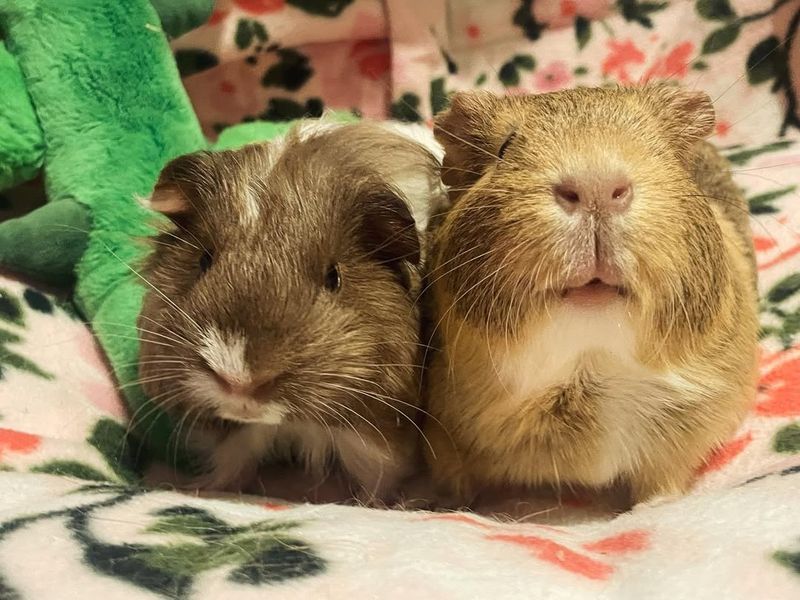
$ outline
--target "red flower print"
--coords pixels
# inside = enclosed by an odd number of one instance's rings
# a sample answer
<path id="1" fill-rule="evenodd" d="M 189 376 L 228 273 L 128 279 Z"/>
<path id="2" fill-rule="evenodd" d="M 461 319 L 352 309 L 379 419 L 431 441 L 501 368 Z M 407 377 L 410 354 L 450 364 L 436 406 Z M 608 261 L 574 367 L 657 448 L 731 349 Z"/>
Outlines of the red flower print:
<path id="1" fill-rule="evenodd" d="M 687 41 L 677 45 L 664 57 L 658 58 L 642 78 L 644 82 L 654 79 L 669 79 L 673 78 L 682 79 L 688 72 L 689 66 L 689 62 L 694 52 L 694 43 Z"/>
<path id="2" fill-rule="evenodd" d="M 535 0 L 532 5 L 532 16 L 540 23 L 546 24 L 550 28 L 556 29 L 570 26 L 578 16 L 591 20 L 603 19 L 610 11 L 610 7 L 614 4 L 613 0 Z"/>
<path id="3" fill-rule="evenodd" d="M 281 504 L 268 502 L 265 502 L 260 505 L 267 510 L 276 511 L 286 510 L 290 508 L 290 506 L 286 504 Z"/>
<path id="4" fill-rule="evenodd" d="M 0 428 L 0 459 L 2 459 L 5 452 L 25 453 L 29 453 L 37 449 L 41 441 L 39 436 L 4 428 Z"/>
<path id="5" fill-rule="evenodd" d="M 765 398 L 758 402 L 755 408 L 756 414 L 764 416 L 779 417 L 787 417 L 800 416 L 800 396 L 798 392 L 800 384 L 800 355 L 796 355 L 773 366 L 761 379 L 759 387 L 760 391 L 759 398 Z"/>
<path id="6" fill-rule="evenodd" d="M 758 263 L 758 270 L 766 270 L 787 260 L 800 253 L 800 244 L 796 244 L 773 258 L 762 263 Z"/>
<path id="7" fill-rule="evenodd" d="M 208 25 L 216 25 L 222 22 L 228 15 L 228 11 L 218 10 L 214 10 L 211 15 L 208 21 Z"/>
<path id="8" fill-rule="evenodd" d="M 502 533 L 486 533 L 484 539 L 512 544 L 530 552 L 536 559 L 544 561 L 564 570 L 592 580 L 606 580 L 615 572 L 615 566 L 591 554 L 609 558 L 644 551 L 650 547 L 650 534 L 644 530 L 637 529 L 623 532 L 583 544 L 574 549 L 548 538 L 537 535 Z M 491 531 L 503 528 L 503 524 L 462 513 L 424 515 L 420 520 L 450 521 L 472 526 Z M 550 535 L 557 535 L 572 541 L 571 532 L 554 527 L 536 524 L 531 526 Z"/>
<path id="9" fill-rule="evenodd" d="M 720 137 L 725 137 L 729 132 L 731 128 L 731 124 L 726 121 L 718 121 L 715 126 L 715 134 Z"/>
<path id="10" fill-rule="evenodd" d="M 391 58 L 389 46 L 387 40 L 364 40 L 355 43 L 352 48 L 350 54 L 357 64 L 360 72 L 365 78 L 375 81 L 380 80 L 389 70 L 391 66 Z"/>
<path id="11" fill-rule="evenodd" d="M 424 517 L 423 520 L 437 520 L 450 521 L 462 523 L 475 526 L 486 529 L 493 529 L 494 525 L 490 523 L 485 523 L 464 513 L 444 513 L 440 514 L 435 514 Z"/>
<path id="12" fill-rule="evenodd" d="M 778 244 L 774 239 L 761 236 L 754 236 L 753 241 L 756 252 L 762 252 L 773 248 Z"/>
<path id="13" fill-rule="evenodd" d="M 642 551 L 649 547 L 649 533 L 643 530 L 631 530 L 592 542 L 583 544 L 583 548 L 592 552 L 608 555 L 618 555 Z"/>
<path id="14" fill-rule="evenodd" d="M 551 540 L 535 536 L 508 534 L 489 535 L 487 539 L 512 543 L 532 551 L 535 557 L 539 559 L 557 566 L 567 571 L 595 580 L 607 580 L 615 570 L 613 566 L 574 551 L 567 547 Z"/>
<path id="15" fill-rule="evenodd" d="M 698 470 L 697 475 L 701 475 L 718 470 L 728 464 L 746 448 L 753 440 L 753 435 L 751 431 L 724 444 L 712 452 L 705 462 Z"/>
<path id="16" fill-rule="evenodd" d="M 642 64 L 645 60 L 645 54 L 630 40 L 623 41 L 613 40 L 608 40 L 609 53 L 603 61 L 602 66 L 603 75 L 616 77 L 617 80 L 623 83 L 627 83 L 631 81 L 628 69 L 631 65 Z"/>
<path id="17" fill-rule="evenodd" d="M 285 0 L 234 0 L 234 2 L 238 7 L 247 12 L 256 15 L 260 15 L 278 11 L 284 8 Z"/>
<path id="18" fill-rule="evenodd" d="M 567 66 L 563 61 L 557 61 L 551 63 L 543 69 L 537 72 L 535 76 L 535 85 L 537 90 L 543 92 L 554 91 L 566 87 L 571 80 L 571 75 Z"/>
<path id="19" fill-rule="evenodd" d="M 480 37 L 481 31 L 478 25 L 469 24 L 466 29 L 467 36 L 471 39 L 476 39 Z"/>

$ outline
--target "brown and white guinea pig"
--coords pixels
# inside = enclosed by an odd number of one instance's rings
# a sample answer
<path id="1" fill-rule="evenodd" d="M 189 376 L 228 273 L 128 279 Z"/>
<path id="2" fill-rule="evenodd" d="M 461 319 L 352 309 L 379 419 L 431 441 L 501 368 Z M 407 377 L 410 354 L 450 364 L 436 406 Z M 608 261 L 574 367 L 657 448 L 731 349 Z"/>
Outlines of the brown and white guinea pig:
<path id="1" fill-rule="evenodd" d="M 260 462 L 270 459 L 296 461 L 321 479 L 333 460 L 362 497 L 385 498 L 411 469 L 417 456 L 420 316 L 416 303 L 425 251 L 423 241 L 429 210 L 445 198 L 438 175 L 442 151 L 429 131 L 411 126 L 307 121 L 271 144 L 251 145 L 234 151 L 206 152 L 179 157 L 165 167 L 148 204 L 174 221 L 174 229 L 156 237 L 144 275 L 153 287 L 147 293 L 139 321 L 141 346 L 139 374 L 146 394 L 171 414 L 210 455 L 209 473 L 193 483 L 206 490 L 246 490 L 251 487 Z"/>
<path id="2" fill-rule="evenodd" d="M 488 93 L 459 93 L 435 124 L 435 134 L 446 150 L 442 174 L 454 203 L 434 237 L 430 263 L 437 353 L 432 360 L 428 384 L 430 418 L 425 429 L 435 454 L 428 455 L 435 482 L 458 501 L 469 502 L 483 487 L 573 485 L 599 488 L 614 483 L 629 484 L 634 502 L 685 492 L 706 456 L 736 430 L 754 393 L 757 346 L 755 269 L 746 203 L 732 181 L 727 164 L 705 140 L 716 124 L 712 102 L 704 93 L 663 85 L 581 89 L 538 95 L 499 98 Z"/>

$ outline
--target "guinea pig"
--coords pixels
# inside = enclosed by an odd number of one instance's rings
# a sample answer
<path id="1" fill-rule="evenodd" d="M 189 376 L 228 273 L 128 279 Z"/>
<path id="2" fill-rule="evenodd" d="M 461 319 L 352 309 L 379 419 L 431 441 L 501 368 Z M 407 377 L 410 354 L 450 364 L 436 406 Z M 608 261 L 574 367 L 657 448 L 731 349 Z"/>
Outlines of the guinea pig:
<path id="1" fill-rule="evenodd" d="M 273 143 L 251 145 L 231 151 L 197 153 L 176 158 L 165 167 L 147 204 L 170 219 L 175 227 L 157 236 L 143 275 L 149 284 L 139 321 L 141 348 L 139 374 L 145 393 L 184 429 L 192 431 L 188 444 L 208 457 L 208 472 L 189 486 L 212 491 L 251 491 L 261 462 L 289 460 L 321 480 L 334 468 L 351 482 L 358 496 L 380 500 L 390 496 L 418 459 L 420 316 L 417 301 L 425 255 L 424 235 L 430 210 L 447 200 L 438 175 L 442 151 L 428 130 L 364 122 L 347 124 L 307 121 Z"/>
<path id="2" fill-rule="evenodd" d="M 755 393 L 758 328 L 754 257 L 746 203 L 731 178 L 728 165 L 704 138 L 713 131 L 716 116 L 708 95 L 664 84 L 643 86 L 582 89 L 504 98 L 481 92 L 455 94 L 450 107 L 435 120 L 434 133 L 445 149 L 443 180 L 449 187 L 452 206 L 433 236 L 430 264 L 432 320 L 436 327 L 428 384 L 428 460 L 440 495 L 467 504 L 488 487 L 573 485 L 597 490 L 612 485 L 630 488 L 632 502 L 684 494 L 707 455 L 736 431 Z"/>

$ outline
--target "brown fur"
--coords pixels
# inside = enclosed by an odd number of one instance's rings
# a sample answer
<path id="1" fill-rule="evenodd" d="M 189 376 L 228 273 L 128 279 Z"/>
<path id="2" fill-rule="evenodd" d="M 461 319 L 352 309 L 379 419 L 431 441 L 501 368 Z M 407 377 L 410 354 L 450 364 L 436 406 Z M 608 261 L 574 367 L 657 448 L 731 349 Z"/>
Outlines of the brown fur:
<path id="1" fill-rule="evenodd" d="M 142 329 L 140 373 L 146 393 L 189 427 L 194 422 L 211 429 L 218 416 L 195 397 L 185 377 L 209 369 L 197 352 L 198 326 L 247 333 L 246 361 L 256 378 L 278 376 L 276 387 L 260 397 L 260 401 L 277 401 L 289 407 L 288 422 L 320 422 L 333 429 L 346 428 L 386 449 L 401 472 L 410 471 L 416 450 L 419 363 L 419 317 L 416 301 L 423 250 L 403 195 L 388 183 L 388 175 L 407 168 L 439 178 L 435 160 L 421 147 L 401 137 L 365 123 L 344 126 L 303 141 L 291 133 L 281 154 L 268 145 L 251 145 L 235 151 L 196 154 L 178 158 L 164 169 L 150 204 L 169 213 L 177 228 L 154 239 L 154 251 L 143 273 L 155 289 L 147 292 L 139 324 Z M 327 293 L 322 282 L 331 263 L 339 264 L 343 282 L 339 293 Z M 244 206 L 249 197 L 260 207 L 257 220 L 249 223 Z M 213 266 L 204 274 L 198 269 L 204 248 L 213 253 Z M 336 385 L 348 386 L 352 391 L 335 390 Z M 181 363 L 163 363 L 164 357 Z"/>
<path id="2" fill-rule="evenodd" d="M 431 261 L 433 320 L 438 326 L 428 388 L 431 418 L 426 430 L 437 456 L 428 455 L 435 480 L 464 502 L 486 484 L 571 484 L 605 486 L 619 479 L 631 484 L 635 501 L 684 491 L 707 454 L 734 432 L 754 393 L 757 338 L 755 272 L 746 203 L 733 183 L 727 165 L 710 144 L 701 140 L 714 128 L 714 109 L 706 95 L 660 84 L 646 87 L 579 89 L 542 95 L 501 98 L 482 92 L 456 94 L 449 109 L 436 120 L 436 135 L 446 150 L 443 175 L 455 203 L 436 234 Z M 499 372 L 548 321 L 570 276 L 569 251 L 579 243 L 568 236 L 552 198 L 553 185 L 577 168 L 599 173 L 621 168 L 633 182 L 634 202 L 622 220 L 598 222 L 603 235 L 611 241 L 627 292 L 626 304 L 635 333 L 635 360 L 655 378 L 640 382 L 605 352 L 589 352 L 577 361 L 570 376 L 533 397 L 519 398 L 501 379 Z M 615 433 L 615 424 L 599 420 L 614 405 L 630 411 L 649 411 L 636 431 Z M 641 450 L 605 457 L 603 441 L 618 434 Z M 686 390 L 657 377 L 666 373 L 678 374 Z"/>

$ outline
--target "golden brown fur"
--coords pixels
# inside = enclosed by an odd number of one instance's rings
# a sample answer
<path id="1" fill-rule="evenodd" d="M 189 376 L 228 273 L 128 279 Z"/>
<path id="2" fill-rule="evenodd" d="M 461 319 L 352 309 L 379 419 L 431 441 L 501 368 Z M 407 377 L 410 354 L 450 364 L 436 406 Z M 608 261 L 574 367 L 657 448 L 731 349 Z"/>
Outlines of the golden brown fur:
<path id="1" fill-rule="evenodd" d="M 486 93 L 457 93 L 449 110 L 436 120 L 436 134 L 446 151 L 443 176 L 455 203 L 436 234 L 431 260 L 432 304 L 437 348 L 428 379 L 429 419 L 426 432 L 435 450 L 428 458 L 437 484 L 466 502 L 486 484 L 577 484 L 600 487 L 621 479 L 631 485 L 634 501 L 683 492 L 710 451 L 731 435 L 742 419 L 754 391 L 757 331 L 755 273 L 746 204 L 731 180 L 727 164 L 703 138 L 714 128 L 713 106 L 706 95 L 666 86 L 579 89 L 537 96 L 498 98 Z M 633 183 L 634 200 L 624 217 L 597 221 L 597 233 L 609 241 L 627 293 L 618 308 L 589 318 L 587 335 L 603 331 L 577 355 L 561 365 L 542 344 L 560 345 L 559 332 L 547 329 L 552 322 L 570 324 L 573 315 L 560 298 L 571 275 L 571 251 L 584 243 L 585 232 L 568 228 L 552 200 L 553 187 L 565 173 L 601 173 L 622 168 Z M 632 331 L 629 358 L 615 328 L 599 322 L 608 315 Z M 567 346 L 552 351 L 570 355 Z"/>

